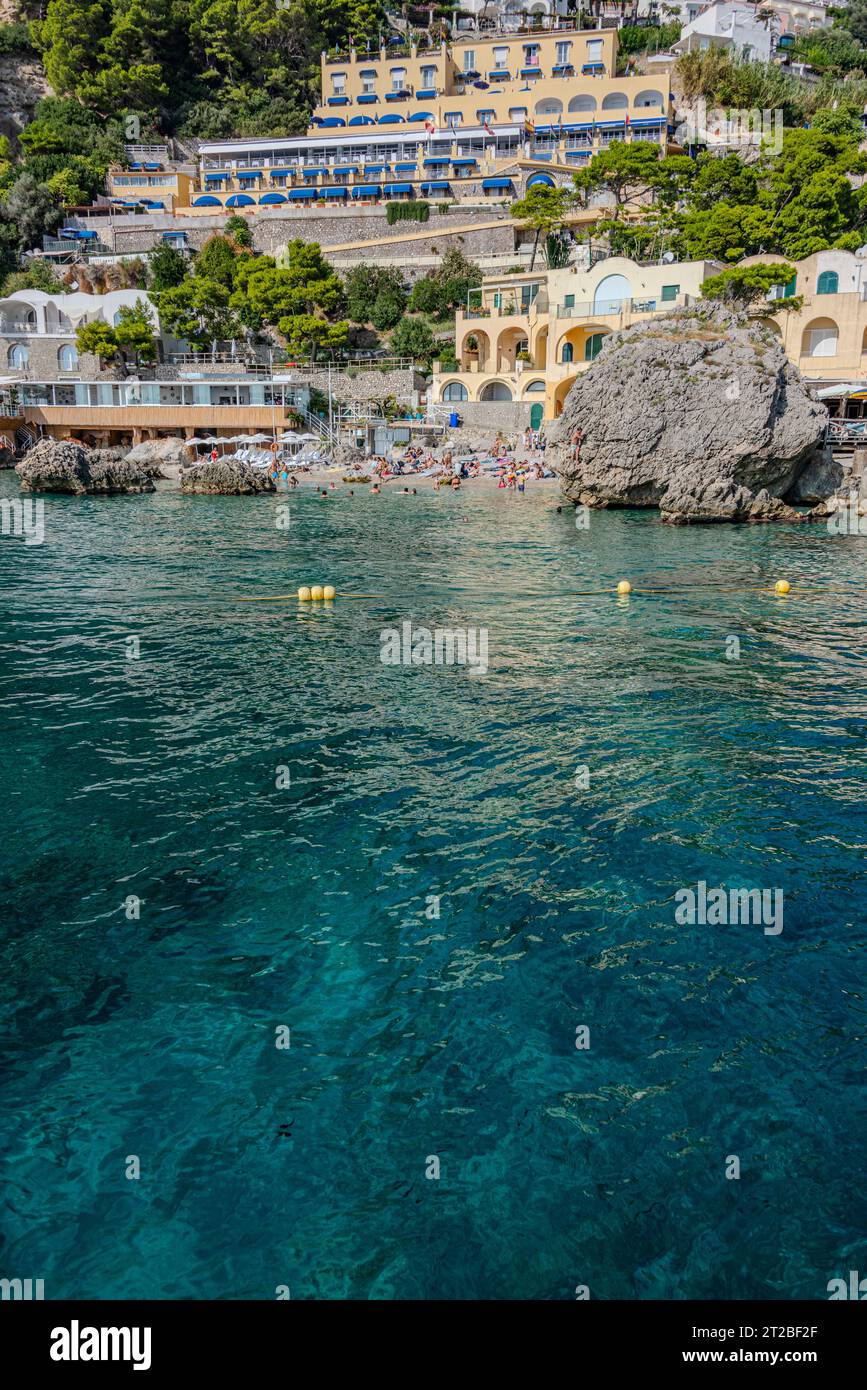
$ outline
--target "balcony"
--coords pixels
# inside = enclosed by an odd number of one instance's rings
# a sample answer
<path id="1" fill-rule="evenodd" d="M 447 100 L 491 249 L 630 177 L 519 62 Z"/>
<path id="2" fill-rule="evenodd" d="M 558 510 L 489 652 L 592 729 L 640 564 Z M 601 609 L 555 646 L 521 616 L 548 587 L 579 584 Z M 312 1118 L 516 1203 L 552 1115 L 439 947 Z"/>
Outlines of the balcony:
<path id="1" fill-rule="evenodd" d="M 672 299 L 663 299 L 659 296 L 648 296 L 636 298 L 605 301 L 579 302 L 572 305 L 557 305 L 553 312 L 555 318 L 580 319 L 594 319 L 602 317 L 622 317 L 628 315 L 663 313 L 698 302 L 698 297 L 686 294 L 681 294 Z"/>

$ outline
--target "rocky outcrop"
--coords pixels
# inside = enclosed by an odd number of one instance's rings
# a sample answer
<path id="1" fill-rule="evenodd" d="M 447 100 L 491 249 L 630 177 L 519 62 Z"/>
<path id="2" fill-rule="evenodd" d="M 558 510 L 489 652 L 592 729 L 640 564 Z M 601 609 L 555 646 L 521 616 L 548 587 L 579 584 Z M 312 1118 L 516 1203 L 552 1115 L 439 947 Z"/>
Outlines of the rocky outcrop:
<path id="1" fill-rule="evenodd" d="M 802 519 L 785 501 L 797 498 L 796 485 L 809 467 L 808 490 L 824 486 L 817 457 L 827 418 L 826 408 L 812 399 L 770 325 L 709 305 L 697 305 L 612 334 L 589 369 L 577 377 L 552 433 L 550 454 L 568 498 L 592 507 L 658 507 L 663 520 L 674 523 Z M 583 431 L 579 446 L 574 442 L 577 429 Z"/>
<path id="2" fill-rule="evenodd" d="M 36 444 L 18 464 L 16 469 L 22 491 L 62 493 L 84 495 L 90 490 L 91 475 L 87 449 L 71 441 L 58 441 L 46 439 Z"/>
<path id="3" fill-rule="evenodd" d="M 188 494 L 239 495 L 276 491 L 276 486 L 267 469 L 254 468 L 236 459 L 230 458 L 196 465 L 184 471 L 180 481 L 181 490 Z"/>
<path id="4" fill-rule="evenodd" d="M 14 140 L 32 119 L 38 102 L 51 92 L 43 66 L 34 55 L 22 53 L 0 54 L 0 134 L 10 136 Z M 6 22 L 0 15 L 0 22 Z"/>
<path id="5" fill-rule="evenodd" d="M 103 451 L 93 451 L 90 462 L 91 481 L 88 491 L 92 493 L 109 494 L 154 492 L 155 488 L 152 479 L 136 465 L 128 460 L 112 458 L 94 458 L 93 454 L 98 454 Z"/>
<path id="6" fill-rule="evenodd" d="M 127 461 L 134 464 L 152 478 L 161 478 L 166 476 L 162 466 L 186 466 L 191 462 L 190 454 L 185 441 L 179 437 L 168 438 L 146 441 L 135 446 L 125 455 Z"/>
<path id="7" fill-rule="evenodd" d="M 827 448 L 816 452 L 787 494 L 785 500 L 793 506 L 814 506 L 829 497 L 841 487 L 844 479 L 844 470 L 841 464 L 834 459 L 830 449 Z"/>
<path id="8" fill-rule="evenodd" d="M 153 482 L 139 468 L 120 459 L 114 450 L 89 450 L 74 442 L 43 439 L 30 450 L 16 468 L 23 491 L 77 494 L 98 494 L 140 493 L 154 491 Z"/>

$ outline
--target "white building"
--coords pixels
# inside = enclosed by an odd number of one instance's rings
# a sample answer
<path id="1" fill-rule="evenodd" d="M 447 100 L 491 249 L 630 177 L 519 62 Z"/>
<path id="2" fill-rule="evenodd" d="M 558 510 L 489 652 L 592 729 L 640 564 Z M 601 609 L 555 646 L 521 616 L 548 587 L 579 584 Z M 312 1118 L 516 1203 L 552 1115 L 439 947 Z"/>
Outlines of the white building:
<path id="1" fill-rule="evenodd" d="M 134 307 L 139 300 L 148 307 L 157 336 L 160 331 L 156 309 L 146 292 L 126 289 L 100 295 L 78 292 L 67 294 L 51 294 L 35 289 L 22 289 L 0 301 L 0 369 L 24 373 L 55 368 L 63 372 L 76 372 L 79 366 L 75 331 L 82 324 L 99 321 L 115 327 L 121 307 Z"/>
<path id="2" fill-rule="evenodd" d="M 763 20 L 758 17 L 760 6 L 741 3 L 732 3 L 728 0 L 715 0 L 684 25 L 680 38 L 674 46 L 676 52 L 693 52 L 715 47 L 728 48 L 735 56 L 755 61 L 769 61 L 774 47 L 774 20 Z"/>

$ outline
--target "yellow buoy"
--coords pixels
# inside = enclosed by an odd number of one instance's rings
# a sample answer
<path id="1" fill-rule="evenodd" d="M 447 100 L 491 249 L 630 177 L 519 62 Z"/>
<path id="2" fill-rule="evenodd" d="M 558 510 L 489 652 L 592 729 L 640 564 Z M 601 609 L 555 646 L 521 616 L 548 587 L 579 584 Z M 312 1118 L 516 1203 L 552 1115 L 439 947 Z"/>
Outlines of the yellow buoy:
<path id="1" fill-rule="evenodd" d="M 330 585 L 325 585 L 323 588 L 323 598 L 326 600 L 334 600 L 336 592 L 334 587 Z"/>
<path id="2" fill-rule="evenodd" d="M 623 595 L 631 593 L 632 588 L 631 583 L 627 580 L 620 580 L 617 586 L 617 593 Z"/>
<path id="3" fill-rule="evenodd" d="M 778 580 L 775 585 L 775 590 L 778 595 L 787 595 L 790 591 L 790 583 L 785 580 Z"/>
<path id="4" fill-rule="evenodd" d="M 299 587 L 297 592 L 299 600 L 306 601 L 311 599 L 311 591 L 309 587 L 305 586 Z"/>
<path id="5" fill-rule="evenodd" d="M 316 600 L 321 600 L 323 597 L 323 591 L 322 587 L 318 585 L 311 586 L 310 595 L 311 599 Z"/>

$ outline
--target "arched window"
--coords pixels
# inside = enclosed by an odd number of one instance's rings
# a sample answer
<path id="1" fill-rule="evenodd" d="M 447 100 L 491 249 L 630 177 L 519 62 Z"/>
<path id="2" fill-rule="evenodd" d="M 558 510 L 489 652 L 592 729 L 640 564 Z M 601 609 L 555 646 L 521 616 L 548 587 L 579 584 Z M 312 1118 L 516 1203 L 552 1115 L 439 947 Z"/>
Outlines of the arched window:
<path id="1" fill-rule="evenodd" d="M 586 361 L 591 361 L 595 359 L 601 348 L 603 340 L 606 335 L 602 333 L 594 333 L 588 337 L 585 344 L 584 357 Z"/>
<path id="2" fill-rule="evenodd" d="M 637 108 L 659 107 L 660 111 L 663 107 L 663 97 L 661 92 L 655 89 L 642 89 L 634 98 L 633 105 Z"/>
<path id="3" fill-rule="evenodd" d="M 468 398 L 468 392 L 466 387 L 462 382 L 452 381 L 446 385 L 442 392 L 442 401 L 466 401 Z"/>
<path id="4" fill-rule="evenodd" d="M 29 357 L 29 352 L 27 346 L 20 344 L 16 344 L 12 348 L 9 354 L 9 365 L 13 368 L 22 369 L 28 367 Z"/>
<path id="5" fill-rule="evenodd" d="M 837 273 L 833 271 L 824 271 L 818 276 L 817 283 L 817 294 L 834 294 L 838 293 L 839 277 Z"/>
<path id="6" fill-rule="evenodd" d="M 535 109 L 535 113 L 537 117 L 556 114 L 561 114 L 563 110 L 563 104 L 559 99 L 553 98 L 545 98 L 536 103 Z"/>
<path id="7" fill-rule="evenodd" d="M 563 344 L 561 356 L 561 361 L 564 363 L 573 363 L 573 343 L 567 342 Z"/>
<path id="8" fill-rule="evenodd" d="M 511 401 L 513 398 L 511 391 L 505 383 L 495 381 L 487 384 L 482 389 L 479 397 L 480 401 Z"/>
<path id="9" fill-rule="evenodd" d="M 812 357 L 833 357 L 837 355 L 838 347 L 838 327 L 832 319 L 815 319 L 804 330 L 802 338 L 802 355 Z"/>
<path id="10" fill-rule="evenodd" d="M 599 314 L 619 312 L 624 300 L 628 301 L 631 297 L 631 285 L 624 275 L 614 274 L 605 277 L 599 282 L 594 295 L 594 311 Z"/>
<path id="11" fill-rule="evenodd" d="M 79 360 L 77 351 L 74 345 L 66 344 L 60 348 L 58 355 L 58 361 L 60 370 L 67 371 L 73 371 L 77 369 Z"/>
<path id="12" fill-rule="evenodd" d="M 534 380 L 525 387 L 525 395 L 532 394 L 544 393 L 546 388 L 545 381 L 543 380 Z"/>
<path id="13" fill-rule="evenodd" d="M 616 110 L 628 108 L 628 98 L 623 92 L 614 92 L 605 96 L 602 103 L 602 110 Z"/>
<path id="14" fill-rule="evenodd" d="M 569 102 L 568 107 L 568 113 L 591 112 L 595 112 L 597 108 L 596 98 L 591 95 L 581 95 L 572 98 Z"/>

